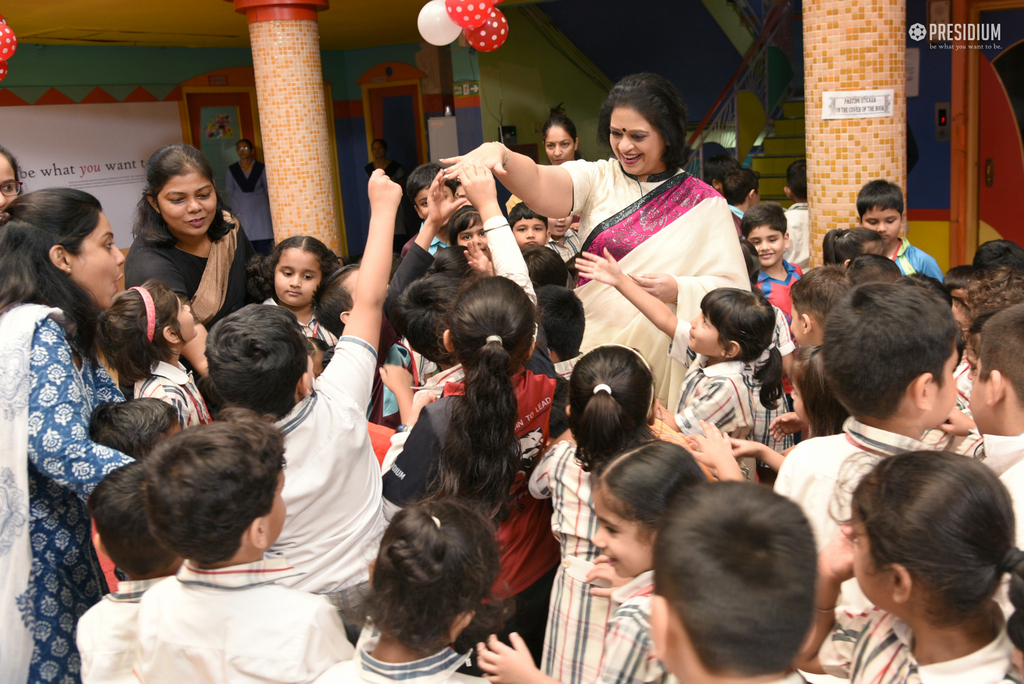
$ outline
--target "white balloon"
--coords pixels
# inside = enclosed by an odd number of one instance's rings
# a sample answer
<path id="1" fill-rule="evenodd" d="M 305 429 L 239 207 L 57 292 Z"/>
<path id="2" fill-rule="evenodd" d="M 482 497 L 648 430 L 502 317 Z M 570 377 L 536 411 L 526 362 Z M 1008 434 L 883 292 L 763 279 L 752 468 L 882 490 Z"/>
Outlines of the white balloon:
<path id="1" fill-rule="evenodd" d="M 435 46 L 445 46 L 457 39 L 462 30 L 448 15 L 444 0 L 431 0 L 422 7 L 419 13 L 417 23 L 419 31 L 424 40 Z"/>

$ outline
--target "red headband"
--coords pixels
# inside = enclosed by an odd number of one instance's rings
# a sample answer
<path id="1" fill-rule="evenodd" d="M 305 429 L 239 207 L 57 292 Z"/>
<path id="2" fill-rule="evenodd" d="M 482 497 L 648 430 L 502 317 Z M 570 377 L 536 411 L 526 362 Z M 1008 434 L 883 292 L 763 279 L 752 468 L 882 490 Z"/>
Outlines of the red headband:
<path id="1" fill-rule="evenodd" d="M 147 320 L 147 338 L 151 343 L 154 339 L 156 320 L 155 305 L 152 297 L 149 291 L 140 286 L 129 288 L 139 292 L 146 308 Z"/>

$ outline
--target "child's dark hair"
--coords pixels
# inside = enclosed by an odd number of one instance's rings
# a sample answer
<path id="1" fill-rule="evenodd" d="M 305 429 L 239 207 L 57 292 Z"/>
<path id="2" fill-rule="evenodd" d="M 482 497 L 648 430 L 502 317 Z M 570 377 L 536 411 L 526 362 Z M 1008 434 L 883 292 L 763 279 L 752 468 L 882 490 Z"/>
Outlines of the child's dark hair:
<path id="1" fill-rule="evenodd" d="M 852 522 L 863 527 L 869 543 L 872 562 L 879 571 L 897 563 L 905 568 L 915 583 L 920 582 L 929 596 L 928 619 L 935 626 L 950 626 L 985 614 L 1005 572 L 1013 572 L 1010 596 L 1015 608 L 1024 607 L 1024 577 L 1020 573 L 1021 565 L 1003 563 L 1014 548 L 1014 514 L 1010 495 L 991 468 L 976 460 L 947 452 L 915 451 L 883 459 L 857 484 L 851 504 Z M 1018 648 L 1024 645 L 1024 614 L 1018 610 L 1008 623 L 1008 633 Z"/>
<path id="2" fill-rule="evenodd" d="M 141 293 L 133 288 L 118 295 L 107 310 L 100 314 L 99 333 L 100 347 L 107 361 L 117 374 L 120 383 L 132 384 L 149 378 L 155 365 L 159 362 L 169 360 L 172 355 L 171 342 L 164 336 L 164 329 L 170 327 L 181 340 L 181 332 L 177 317 L 182 304 L 177 294 L 160 281 L 148 280 L 142 286 L 152 297 L 155 313 L 154 337 L 149 341 L 147 334 L 147 308 Z"/>
<path id="3" fill-rule="evenodd" d="M 743 253 L 746 268 L 752 286 L 757 284 L 760 272 L 760 263 L 757 248 L 745 238 L 740 238 L 740 243 Z"/>
<path id="4" fill-rule="evenodd" d="M 548 286 L 557 286 L 566 287 L 569 281 L 569 272 L 560 256 L 557 252 L 545 245 L 536 245 L 523 250 L 522 255 L 527 267 L 531 281 L 536 289 Z"/>
<path id="5" fill-rule="evenodd" d="M 465 246 L 455 244 L 437 251 L 428 273 L 455 277 L 461 280 L 469 277 L 473 272 L 466 255 L 468 250 Z"/>
<path id="6" fill-rule="evenodd" d="M 856 227 L 848 229 L 840 228 L 830 230 L 824 235 L 822 243 L 823 263 L 844 266 L 848 260 L 852 260 L 865 252 L 868 245 L 874 245 L 874 249 L 883 249 L 884 241 L 878 232 L 869 229 Z"/>
<path id="7" fill-rule="evenodd" d="M 741 223 L 741 231 L 744 238 L 749 238 L 749 234 L 756 228 L 766 226 L 773 230 L 785 235 L 788 227 L 785 211 L 779 203 L 768 201 L 763 201 L 745 211 Z"/>
<path id="8" fill-rule="evenodd" d="M 655 594 L 664 598 L 680 621 L 703 668 L 713 674 L 747 677 L 760 677 L 789 670 L 813 621 L 816 577 L 816 548 L 812 528 L 798 505 L 765 487 L 749 483 L 726 482 L 695 487 L 673 502 L 663 518 L 654 551 Z"/>
<path id="9" fill-rule="evenodd" d="M 207 234 L 211 241 L 219 240 L 233 228 L 223 217 L 224 205 L 222 196 L 213 189 L 216 177 L 212 165 L 204 154 L 193 146 L 182 143 L 175 143 L 158 149 L 148 160 L 145 168 L 146 184 L 137 206 L 132 238 L 139 244 L 157 247 L 172 247 L 178 244 L 160 213 L 150 204 L 150 200 L 156 203 L 160 192 L 171 179 L 195 172 L 207 180 L 216 196 L 216 205 Z"/>
<path id="10" fill-rule="evenodd" d="M 510 226 L 514 227 L 519 221 L 526 220 L 538 220 L 543 221 L 546 225 L 548 218 L 531 210 L 525 203 L 520 202 L 509 211 L 508 221 Z"/>
<path id="11" fill-rule="evenodd" d="M 727 347 L 730 342 L 736 342 L 740 351 L 733 359 L 749 364 L 757 362 L 767 350 L 769 357 L 755 368 L 754 378 L 760 385 L 760 402 L 766 409 L 775 409 L 783 394 L 781 353 L 773 345 L 775 326 L 775 310 L 760 293 L 732 288 L 719 288 L 706 294 L 701 301 L 701 310 L 709 323 L 717 329 L 722 344 Z"/>
<path id="12" fill-rule="evenodd" d="M 441 166 L 435 163 L 428 163 L 416 167 L 409 175 L 406 181 L 405 188 L 407 197 L 411 202 L 415 203 L 416 195 L 421 191 L 430 187 L 438 173 L 441 171 Z"/>
<path id="13" fill-rule="evenodd" d="M 1007 267 L 1012 268 L 1020 272 L 1024 272 L 1024 248 L 1010 240 L 993 240 L 982 244 L 978 247 L 973 260 L 973 265 L 979 270 L 987 270 L 999 267 Z"/>
<path id="14" fill-rule="evenodd" d="M 552 400 L 549 422 L 549 435 L 553 438 L 558 436 L 570 429 L 566 409 L 569 404 L 570 386 L 570 382 L 564 378 L 557 377 L 555 391 Z"/>
<path id="15" fill-rule="evenodd" d="M 275 270 L 283 252 L 289 249 L 298 249 L 316 256 L 321 272 L 321 284 L 339 267 L 336 254 L 318 239 L 308 236 L 292 236 L 276 244 L 270 255 L 257 255 L 251 258 L 246 266 L 246 285 L 249 293 L 255 300 L 262 301 L 270 297 L 278 301 L 275 285 Z"/>
<path id="16" fill-rule="evenodd" d="M 853 258 L 847 266 L 847 277 L 851 286 L 874 282 L 891 283 L 898 281 L 903 277 L 899 268 L 893 260 L 879 254 L 862 254 Z"/>
<path id="17" fill-rule="evenodd" d="M 723 179 L 723 195 L 729 204 L 735 206 L 743 203 L 752 191 L 759 188 L 760 174 L 750 169 L 740 168 L 728 172 Z"/>
<path id="18" fill-rule="evenodd" d="M 509 603 L 496 600 L 491 591 L 500 569 L 499 550 L 493 525 L 477 507 L 456 498 L 418 504 L 399 511 L 385 531 L 374 566 L 367 602 L 367 613 L 376 629 L 422 656 L 432 655 L 450 645 L 449 636 L 455 620 L 464 613 L 473 613 L 473 619 L 453 645 L 458 652 L 466 652 L 489 635 L 499 631 L 510 614 Z"/>
<path id="19" fill-rule="evenodd" d="M 466 205 L 457 210 L 454 215 L 450 218 L 448 226 L 449 245 L 458 245 L 458 236 L 463 232 L 471 229 L 478 224 L 482 224 L 482 220 L 478 211 L 470 205 Z"/>
<path id="20" fill-rule="evenodd" d="M 710 186 L 715 180 L 722 182 L 728 172 L 742 168 L 739 162 L 734 156 L 727 154 L 719 154 L 711 157 L 705 160 L 703 166 L 703 180 Z"/>
<path id="21" fill-rule="evenodd" d="M 884 419 L 895 415 L 910 382 L 928 372 L 940 386 L 945 382 L 944 368 L 954 349 L 958 333 L 958 328 L 950 307 L 933 293 L 917 287 L 906 287 L 891 283 L 870 283 L 854 288 L 834 309 L 825 328 L 822 350 L 828 382 L 837 398 L 855 418 L 865 416 Z"/>
<path id="22" fill-rule="evenodd" d="M 304 335 L 294 315 L 285 308 L 251 304 L 229 315 L 217 323 L 210 332 L 206 348 L 210 376 L 221 398 L 229 404 L 282 418 L 295 406 L 295 393 L 297 384 L 308 368 L 308 354 Z"/>
<path id="23" fill-rule="evenodd" d="M 921 287 L 934 293 L 944 300 L 951 307 L 953 303 L 952 296 L 942 282 L 932 277 L 922 273 L 915 273 L 911 275 L 902 277 L 897 281 L 900 285 Z"/>
<path id="24" fill-rule="evenodd" d="M 614 110 L 619 107 L 632 109 L 656 129 L 663 139 L 666 146 L 661 159 L 670 173 L 685 165 L 689 154 L 687 139 L 687 106 L 683 97 L 676 87 L 666 78 L 652 73 L 640 73 L 627 76 L 615 83 L 600 108 L 597 135 L 598 142 L 603 145 L 609 145 L 611 130 L 611 117 Z"/>
<path id="25" fill-rule="evenodd" d="M 146 471 L 144 463 L 134 462 L 119 468 L 106 475 L 94 489 L 88 500 L 89 512 L 109 558 L 117 567 L 133 576 L 139 577 L 151 575 L 162 570 L 171 570 L 178 559 L 177 555 L 166 548 L 151 534 L 145 510 L 145 495 L 144 490 Z"/>
<path id="26" fill-rule="evenodd" d="M 305 339 L 308 355 L 312 356 L 318 354 L 322 354 L 328 350 L 331 346 L 326 342 L 316 337 L 306 336 Z"/>
<path id="27" fill-rule="evenodd" d="M 800 159 L 791 163 L 787 169 L 786 176 L 786 185 L 792 193 L 795 202 L 807 202 L 807 186 L 806 159 Z"/>
<path id="28" fill-rule="evenodd" d="M 638 523 L 643 531 L 653 537 L 672 500 L 686 490 L 707 483 L 704 472 L 686 449 L 672 442 L 654 440 L 632 448 L 611 458 L 605 466 L 595 487 L 603 490 L 611 497 L 610 506 L 616 514 L 625 520 Z"/>
<path id="29" fill-rule="evenodd" d="M 585 315 L 582 302 L 570 288 L 556 285 L 540 286 L 536 293 L 539 307 L 544 323 L 544 328 L 549 348 L 555 351 L 562 362 L 578 357 L 585 330 Z"/>
<path id="30" fill-rule="evenodd" d="M 119 451 L 138 460 L 147 457 L 165 433 L 175 426 L 180 425 L 176 410 L 169 404 L 157 398 L 139 398 L 130 401 L 105 403 L 95 406 L 90 418 L 89 433 L 91 441 Z"/>
<path id="31" fill-rule="evenodd" d="M 943 281 L 946 288 L 952 293 L 953 290 L 962 289 L 966 290 L 971 279 L 975 276 L 979 269 L 972 265 L 968 264 L 953 267 L 946 272 Z"/>
<path id="32" fill-rule="evenodd" d="M 359 269 L 359 264 L 351 264 L 337 269 L 328 276 L 324 277 L 313 299 L 313 311 L 317 322 L 335 336 L 340 338 L 344 333 L 344 325 L 341 320 L 342 313 L 352 310 L 354 303 L 352 294 L 346 286 L 347 279 Z"/>
<path id="33" fill-rule="evenodd" d="M 850 288 L 846 270 L 836 265 L 826 265 L 808 270 L 799 281 L 793 283 L 790 294 L 793 308 L 801 314 L 807 314 L 814 318 L 818 325 L 824 327 L 831 312 L 838 303 L 848 292 Z"/>
<path id="34" fill-rule="evenodd" d="M 989 316 L 996 312 L 1024 301 L 1024 272 L 1008 267 L 1002 266 L 978 272 L 969 282 L 968 287 L 967 301 L 971 315 L 975 319 Z"/>
<path id="35" fill-rule="evenodd" d="M 584 470 L 598 474 L 614 455 L 622 451 L 654 439 L 654 434 L 648 422 L 654 395 L 654 381 L 652 372 L 645 359 L 636 350 L 613 344 L 599 347 L 586 354 L 576 365 L 571 376 L 569 402 L 570 407 L 569 426 L 577 442 L 576 459 Z M 611 391 L 594 389 L 605 384 Z"/>
<path id="36" fill-rule="evenodd" d="M 239 550 L 242 535 L 255 519 L 270 514 L 284 465 L 284 434 L 275 426 L 254 417 L 195 426 L 160 444 L 146 461 L 145 493 L 146 507 L 152 533 L 166 547 L 182 557 L 205 566 L 229 560 Z"/>
<path id="37" fill-rule="evenodd" d="M 457 297 L 460 285 L 458 278 L 448 274 L 429 274 L 413 282 L 399 297 L 391 313 L 391 317 L 395 330 L 407 339 L 412 348 L 428 360 L 436 364 L 455 365 L 453 355 L 444 347 L 442 337 L 445 328 L 450 307 Z"/>
<path id="38" fill-rule="evenodd" d="M 12 168 L 14 175 L 14 180 L 20 180 L 20 171 L 18 163 L 16 159 L 10 151 L 1 145 L 0 146 L 0 156 L 4 157 Z"/>
<path id="39" fill-rule="evenodd" d="M 473 282 L 458 297 L 451 308 L 447 327 L 455 358 L 465 369 L 465 395 L 452 397 L 451 416 L 444 443 L 440 448 L 437 469 L 431 488 L 436 498 L 459 497 L 478 503 L 499 519 L 506 518 L 510 490 L 521 467 L 521 447 L 515 429 L 518 418 L 518 404 L 511 377 L 529 357 L 537 327 L 535 307 L 520 286 L 503 277 L 487 277 Z"/>
<path id="40" fill-rule="evenodd" d="M 895 210 L 902 214 L 904 210 L 904 203 L 903 194 L 900 186 L 883 179 L 876 179 L 865 184 L 859 192 L 856 202 L 857 215 L 863 217 L 866 212 L 873 210 Z"/>
<path id="41" fill-rule="evenodd" d="M 810 437 L 821 437 L 843 433 L 843 426 L 849 414 L 845 407 L 839 402 L 830 388 L 825 373 L 823 359 L 818 346 L 809 346 L 801 349 L 797 354 L 793 368 L 793 382 L 799 392 L 806 416 L 809 422 Z"/>
<path id="42" fill-rule="evenodd" d="M 998 370 L 1012 387 L 1018 401 L 1024 406 L 1024 304 L 1018 304 L 992 315 L 984 324 L 982 329 L 980 349 L 978 356 L 980 360 L 979 378 L 986 381 L 993 370 Z"/>

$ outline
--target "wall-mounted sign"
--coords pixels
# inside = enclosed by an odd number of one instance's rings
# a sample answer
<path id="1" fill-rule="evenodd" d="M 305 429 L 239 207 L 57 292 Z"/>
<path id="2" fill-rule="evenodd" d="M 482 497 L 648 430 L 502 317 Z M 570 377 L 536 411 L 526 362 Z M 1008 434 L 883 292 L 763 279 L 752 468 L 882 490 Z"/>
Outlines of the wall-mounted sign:
<path id="1" fill-rule="evenodd" d="M 848 91 L 825 91 L 823 95 L 822 108 L 822 119 L 852 119 L 893 117 L 894 103 L 894 89 L 885 89 L 883 90 Z"/>

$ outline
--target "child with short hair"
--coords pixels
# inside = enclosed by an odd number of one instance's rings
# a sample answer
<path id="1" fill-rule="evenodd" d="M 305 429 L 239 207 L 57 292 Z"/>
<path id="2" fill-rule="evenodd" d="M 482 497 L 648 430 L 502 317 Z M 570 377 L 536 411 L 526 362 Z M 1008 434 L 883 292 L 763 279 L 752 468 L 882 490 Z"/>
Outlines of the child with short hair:
<path id="1" fill-rule="evenodd" d="M 861 254 L 850 260 L 847 266 L 847 276 L 851 287 L 862 284 L 873 282 L 892 283 L 898 281 L 902 277 L 898 266 L 889 258 L 881 255 L 871 254 Z"/>
<path id="2" fill-rule="evenodd" d="M 278 538 L 286 519 L 284 433 L 278 428 L 253 417 L 195 427 L 158 446 L 145 465 L 145 500 L 150 530 L 163 546 L 185 559 L 175 578 L 152 587 L 143 597 L 138 614 L 139 648 L 134 667 L 139 680 L 152 684 L 179 682 L 270 681 L 311 682 L 335 663 L 353 657 L 338 611 L 323 597 L 283 587 L 280 582 L 299 573 L 285 558 L 264 556 Z"/>
<path id="3" fill-rule="evenodd" d="M 735 156 L 727 154 L 721 154 L 710 157 L 703 162 L 702 179 L 720 193 L 723 193 L 723 181 L 727 173 L 731 171 L 740 169 L 741 167 Z"/>
<path id="4" fill-rule="evenodd" d="M 866 228 L 857 227 L 848 229 L 840 228 L 829 230 L 822 239 L 823 264 L 835 264 L 846 268 L 852 260 L 862 254 L 876 254 L 884 256 L 885 244 L 881 235 L 877 232 Z"/>
<path id="5" fill-rule="evenodd" d="M 109 308 L 100 317 L 99 333 L 100 345 L 108 362 L 115 371 L 120 383 L 134 386 L 134 396 L 138 398 L 157 398 L 170 404 L 176 411 L 182 429 L 212 421 L 209 410 L 189 371 L 179 362 L 182 349 L 196 337 L 196 329 L 190 306 L 162 282 L 150 279 L 141 286 L 134 287 L 117 296 Z"/>
<path id="6" fill-rule="evenodd" d="M 611 592 L 612 603 L 617 604 L 607 625 L 604 648 L 596 678 L 580 681 L 664 683 L 668 677 L 661 662 L 656 659 L 651 638 L 650 606 L 654 580 L 653 551 L 658 526 L 671 502 L 682 493 L 707 481 L 701 468 L 687 451 L 676 444 L 657 440 L 628 450 L 611 459 L 602 470 L 593 490 L 593 505 L 598 524 L 593 540 L 605 559 L 597 567 L 605 580 L 614 577 L 629 581 Z M 521 639 L 513 634 L 511 648 L 492 636 L 487 643 L 478 645 L 479 666 L 489 677 L 505 681 L 527 681 L 548 684 L 558 681 L 539 672 Z"/>
<path id="7" fill-rule="evenodd" d="M 1010 496 L 995 474 L 981 462 L 949 453 L 918 450 L 882 460 L 860 480 L 853 494 L 850 516 L 841 533 L 820 552 L 816 598 L 818 618 L 797 662 L 802 670 L 848 678 L 852 684 L 900 684 L 913 681 L 952 681 L 985 684 L 1020 681 L 1013 664 L 1014 646 L 1024 647 L 1018 615 L 1011 618 L 1008 630 L 992 613 L 993 599 L 1005 574 L 1010 574 L 1014 607 L 1024 607 L 1024 553 L 1015 547 L 1013 510 Z M 840 586 L 855 577 L 871 604 L 862 611 L 839 607 Z"/>
<path id="8" fill-rule="evenodd" d="M 947 271 L 943 279 L 943 284 L 953 299 L 952 306 L 954 315 L 966 340 L 970 326 L 971 320 L 970 310 L 967 303 L 967 291 L 970 280 L 978 272 L 973 265 L 962 265 L 954 267 Z"/>
<path id="9" fill-rule="evenodd" d="M 317 684 L 394 681 L 407 682 L 428 677 L 433 684 L 483 682 L 485 680 L 456 673 L 471 657 L 474 644 L 502 628 L 511 606 L 494 598 L 491 590 L 499 571 L 499 552 L 490 522 L 476 507 L 455 498 L 412 506 L 397 513 L 385 533 L 376 559 L 366 604 L 369 621 L 361 634 L 354 659 L 333 666 L 317 680 Z"/>
<path id="10" fill-rule="evenodd" d="M 294 236 L 278 242 L 269 256 L 255 255 L 248 263 L 246 269 L 247 288 L 256 301 L 261 301 L 265 304 L 282 306 L 292 312 L 304 329 L 304 335 L 322 340 L 331 346 L 337 343 L 337 337 L 317 320 L 315 313 L 314 300 L 322 282 L 326 281 L 340 267 L 335 253 L 317 239 L 309 236 Z"/>
<path id="11" fill-rule="evenodd" d="M 550 358 L 555 365 L 555 372 L 562 378 L 569 379 L 581 355 L 580 351 L 585 329 L 585 314 L 582 302 L 571 289 L 554 285 L 537 288 L 538 305 L 543 319 L 548 342 Z"/>
<path id="12" fill-rule="evenodd" d="M 523 202 L 510 209 L 508 221 L 521 251 L 531 246 L 545 246 L 549 243 L 548 222 L 547 217 L 541 215 L 528 208 Z"/>
<path id="13" fill-rule="evenodd" d="M 405 185 L 405 195 L 413 205 L 421 221 L 425 221 L 428 217 L 428 198 L 435 181 L 442 168 L 439 164 L 431 162 L 417 167 L 410 173 Z M 441 233 L 434 233 L 431 238 L 426 249 L 431 256 L 448 246 L 441 238 Z M 452 202 L 455 198 L 455 185 L 442 182 L 438 184 L 438 191 L 443 193 Z M 406 256 L 415 240 L 415 236 L 404 245 L 400 256 Z"/>
<path id="14" fill-rule="evenodd" d="M 555 251 L 564 262 L 579 254 L 581 248 L 581 243 L 577 232 L 574 226 L 578 226 L 578 218 L 570 216 L 558 219 L 548 218 L 548 226 L 549 240 L 546 246 Z"/>
<path id="15" fill-rule="evenodd" d="M 871 282 L 853 289 L 830 314 L 821 350 L 826 378 L 832 392 L 850 414 L 842 434 L 805 440 L 795 447 L 780 468 L 775 490 L 800 504 L 811 523 L 820 548 L 839 532 L 830 508 L 844 464 L 852 457 L 871 462 L 905 451 L 926 448 L 950 448 L 958 444 L 953 437 L 936 428 L 949 417 L 956 402 L 956 386 L 952 375 L 959 356 L 956 345 L 957 332 L 950 308 L 935 295 L 921 288 Z M 966 441 L 958 446 L 966 451 L 975 446 Z"/>
<path id="16" fill-rule="evenodd" d="M 876 179 L 865 184 L 858 194 L 856 205 L 858 220 L 861 227 L 876 231 L 882 238 L 885 244 L 885 256 L 896 262 L 902 275 L 910 275 L 919 272 L 942 281 L 942 272 L 934 258 L 920 249 L 912 246 L 907 238 L 900 236 L 906 222 L 903 193 L 899 186 L 883 179 Z"/>
<path id="17" fill-rule="evenodd" d="M 981 347 L 983 327 L 992 316 L 1000 311 L 1024 302 L 1024 271 L 1018 271 L 1009 267 L 997 267 L 984 271 L 980 271 L 969 281 L 967 291 L 967 307 L 970 312 L 971 321 L 965 339 L 965 347 L 962 361 L 955 372 L 958 390 L 958 409 L 966 413 L 970 412 L 969 406 L 976 366 Z"/>
<path id="18" fill-rule="evenodd" d="M 1001 239 L 988 241 L 982 244 L 977 248 L 973 261 L 973 266 L 979 270 L 988 270 L 1000 267 L 1008 267 L 1024 274 L 1024 248 L 1010 240 Z"/>
<path id="19" fill-rule="evenodd" d="M 801 268 L 786 261 L 783 254 L 790 244 L 785 213 L 780 204 L 773 202 L 762 202 L 746 211 L 741 221 L 741 230 L 743 235 L 758 252 L 760 269 L 758 280 L 758 286 L 770 303 L 784 313 L 788 325 L 792 322 L 790 290 L 792 285 L 802 277 L 803 273 Z"/>
<path id="20" fill-rule="evenodd" d="M 230 404 L 274 416 L 286 435 L 287 456 L 292 466 L 283 496 L 291 511 L 276 543 L 270 549 L 271 558 L 287 555 L 301 573 L 280 578 L 284 584 L 315 593 L 326 593 L 340 608 L 356 603 L 368 576 L 368 568 L 386 524 L 382 509 L 380 467 L 370 442 L 366 417 L 377 367 L 377 346 L 380 340 L 383 301 L 391 264 L 391 236 L 402 190 L 379 169 L 370 177 L 369 188 L 372 217 L 367 245 L 354 289 L 353 305 L 331 361 L 321 376 L 313 382 L 304 336 L 293 315 L 278 307 L 251 305 L 226 317 L 211 331 L 207 346 L 210 374 L 222 398 Z"/>
<path id="21" fill-rule="evenodd" d="M 141 398 L 123 402 L 111 402 L 100 404 L 91 413 L 89 429 L 90 437 L 93 442 L 115 449 L 137 460 L 145 458 L 160 441 L 172 437 L 181 430 L 178 414 L 170 404 L 155 398 Z"/>
<path id="22" fill-rule="evenodd" d="M 467 248 L 471 243 L 476 245 L 480 250 L 489 256 L 489 251 L 487 247 L 487 237 L 483 230 L 483 224 L 479 212 L 471 206 L 463 206 L 454 213 L 448 223 L 448 237 L 451 245 L 460 245 Z"/>
<path id="23" fill-rule="evenodd" d="M 570 286 L 570 276 L 565 264 L 557 254 L 543 246 L 528 246 L 522 253 L 529 272 L 531 281 L 536 289 L 547 286 L 557 286 L 566 287 Z"/>
<path id="24" fill-rule="evenodd" d="M 116 592 L 108 594 L 81 617 L 77 624 L 77 642 L 82 661 L 82 680 L 84 684 L 101 683 L 137 683 L 132 670 L 138 639 L 137 619 L 140 601 L 144 593 L 165 577 L 173 576 L 183 560 L 159 543 L 150 532 L 146 515 L 144 490 L 145 470 L 143 463 L 135 462 L 113 471 L 98 484 L 88 500 L 89 513 L 95 525 L 94 543 L 99 554 L 108 558 L 128 576 L 128 580 L 120 582 Z"/>
<path id="25" fill-rule="evenodd" d="M 738 168 L 726 173 L 722 182 L 722 193 L 728 203 L 736 221 L 738 232 L 740 228 L 739 222 L 743 217 L 745 212 L 760 202 L 759 185 L 760 174 L 748 168 Z"/>
<path id="26" fill-rule="evenodd" d="M 792 315 L 791 331 L 795 342 L 801 346 L 818 346 L 822 344 L 825 327 L 830 313 L 851 288 L 843 267 L 834 265 L 825 265 L 810 270 L 794 283 L 791 289 Z"/>
<path id="27" fill-rule="evenodd" d="M 810 238 L 807 195 L 806 159 L 800 159 L 791 163 L 787 169 L 784 193 L 792 202 L 791 206 L 785 210 L 790 246 L 785 250 L 784 258 L 804 271 L 808 270 L 810 263 Z"/>
<path id="28" fill-rule="evenodd" d="M 650 622 L 655 656 L 679 682 L 785 684 L 804 682 L 798 674 L 789 674 L 814 616 L 815 544 L 808 522 L 798 507 L 767 489 L 742 483 L 722 483 L 697 487 L 675 501 L 664 516 L 654 550 L 654 594 L 651 599 Z M 758 558 L 756 564 L 736 560 Z"/>

